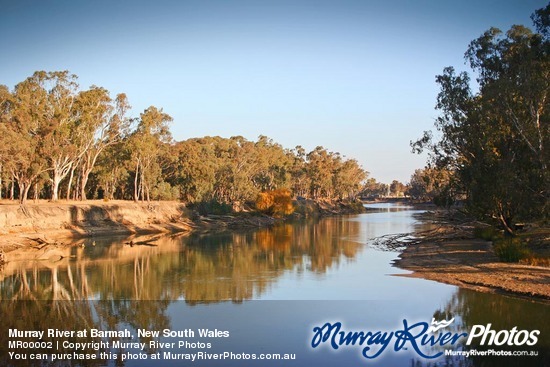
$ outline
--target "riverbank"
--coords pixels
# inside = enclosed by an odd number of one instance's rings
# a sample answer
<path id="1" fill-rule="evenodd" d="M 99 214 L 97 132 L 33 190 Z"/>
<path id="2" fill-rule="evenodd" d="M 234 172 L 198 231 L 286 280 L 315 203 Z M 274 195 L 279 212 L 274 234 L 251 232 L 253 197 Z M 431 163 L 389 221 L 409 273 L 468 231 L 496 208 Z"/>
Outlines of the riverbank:
<path id="1" fill-rule="evenodd" d="M 259 227 L 271 225 L 276 221 L 270 217 L 259 215 L 255 216 L 241 215 L 213 215 L 201 216 L 190 210 L 183 203 L 166 201 L 162 202 L 138 203 L 127 201 L 113 201 L 59 202 L 55 203 L 43 201 L 36 203 L 29 203 L 24 206 L 8 201 L 0 203 L 0 248 L 5 254 L 15 248 L 47 243 L 66 243 L 73 239 L 110 235 L 127 235 L 161 233 L 182 233 L 200 229 L 212 229 L 242 227 Z"/>
<path id="2" fill-rule="evenodd" d="M 129 236 L 135 234 L 181 232 L 190 231 L 194 225 L 187 217 L 185 207 L 181 204 L 175 202 L 146 204 L 120 201 L 105 202 L 101 201 L 73 202 L 59 202 L 55 203 L 42 201 L 21 206 L 17 203 L 5 200 L 0 203 L 0 252 L 5 262 L 23 258 L 35 259 L 45 253 L 54 252 L 75 242 L 77 239 L 107 235 Z"/>
<path id="3" fill-rule="evenodd" d="M 414 272 L 404 276 L 422 278 L 485 292 L 510 294 L 539 300 L 550 301 L 550 268 L 517 263 L 508 263 L 500 261 L 494 252 L 492 242 L 474 238 L 472 225 L 458 225 L 440 224 L 438 228 L 406 247 L 393 265 Z M 548 243 L 546 243 L 542 251 L 547 251 Z"/>
<path id="4" fill-rule="evenodd" d="M 91 200 L 86 202 L 68 201 L 53 202 L 41 201 L 36 203 L 32 202 L 22 206 L 15 202 L 5 200 L 0 202 L 0 263 L 10 261 L 16 256 L 20 260 L 22 249 L 37 248 L 44 250 L 46 246 L 60 247 L 73 245 L 76 239 L 103 236 L 127 236 L 160 233 L 186 233 L 199 230 L 217 230 L 268 227 L 283 219 L 275 218 L 252 211 L 246 211 L 224 215 L 200 215 L 195 211 L 189 209 L 183 203 L 165 201 L 161 202 L 139 203 L 128 201 L 107 201 Z M 362 204 L 322 201 L 300 200 L 296 202 L 296 213 L 292 218 L 345 214 L 361 211 Z"/>

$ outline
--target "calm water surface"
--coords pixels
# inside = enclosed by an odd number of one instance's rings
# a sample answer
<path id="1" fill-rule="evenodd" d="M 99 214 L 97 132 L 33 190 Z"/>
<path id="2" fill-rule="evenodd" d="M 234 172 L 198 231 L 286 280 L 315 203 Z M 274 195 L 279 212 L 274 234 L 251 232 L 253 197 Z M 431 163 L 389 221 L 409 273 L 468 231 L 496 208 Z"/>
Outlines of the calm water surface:
<path id="1" fill-rule="evenodd" d="M 61 253 L 43 254 L 46 260 L 9 263 L 0 276 L 0 314 L 3 320 L 0 332 L 0 365 L 33 365 L 28 362 L 10 360 L 7 356 L 7 329 L 16 327 L 22 330 L 63 329 L 88 329 L 93 327 L 104 330 L 145 328 L 149 330 L 213 328 L 230 330 L 232 336 L 223 342 L 212 342 L 212 351 L 240 351 L 250 353 L 297 353 L 297 360 L 284 365 L 439 365 L 488 366 L 496 365 L 543 366 L 549 362 L 548 305 L 512 297 L 479 293 L 430 281 L 400 276 L 409 272 L 391 266 L 398 253 L 376 249 L 371 245 L 372 239 L 386 234 L 405 233 L 429 226 L 417 219 L 412 208 L 388 204 L 375 204 L 367 214 L 326 218 L 316 221 L 287 223 L 268 229 L 195 234 L 183 236 L 140 238 L 137 244 L 129 245 L 127 239 L 117 238 L 87 240 Z M 411 351 L 389 352 L 379 359 L 367 361 L 362 357 L 360 348 L 335 351 L 327 349 L 311 350 L 312 327 L 338 321 L 352 330 L 395 330 L 403 326 L 403 320 L 429 322 L 433 316 L 439 320 L 455 317 L 454 330 L 468 330 L 472 325 L 492 323 L 492 329 L 542 330 L 536 349 L 540 357 L 507 359 L 443 357 L 435 361 L 423 359 Z M 252 361 L 205 362 L 201 365 L 256 365 Z M 129 360 L 124 365 L 147 366 L 151 361 Z M 163 361 L 163 365 L 181 365 L 181 361 Z M 148 355 L 165 350 L 148 347 Z M 273 361 L 265 365 L 279 365 Z"/>

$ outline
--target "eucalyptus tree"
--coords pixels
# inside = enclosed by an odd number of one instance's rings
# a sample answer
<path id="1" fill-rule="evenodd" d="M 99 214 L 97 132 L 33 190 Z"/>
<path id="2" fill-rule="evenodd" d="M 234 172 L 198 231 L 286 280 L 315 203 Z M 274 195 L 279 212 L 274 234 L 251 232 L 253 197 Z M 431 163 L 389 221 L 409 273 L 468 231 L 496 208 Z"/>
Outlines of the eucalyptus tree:
<path id="1" fill-rule="evenodd" d="M 213 199 L 216 173 L 219 163 L 216 157 L 215 150 L 216 138 L 208 137 L 202 138 L 193 138 L 181 142 L 176 145 L 178 157 L 175 170 L 177 178 L 176 183 L 180 185 L 183 199 L 188 202 L 194 203 L 204 201 L 209 201 Z"/>
<path id="2" fill-rule="evenodd" d="M 130 108 L 126 95 L 122 93 L 117 95 L 114 101 L 110 98 L 109 93 L 106 89 L 99 87 L 93 86 L 88 90 L 79 93 L 76 103 L 76 112 L 78 115 L 78 120 L 77 133 L 74 138 L 80 150 L 80 158 L 79 163 L 80 169 L 79 186 L 79 196 L 81 200 L 86 200 L 86 187 L 90 173 L 92 172 L 99 156 L 106 148 L 121 141 L 128 133 L 130 127 L 131 119 L 125 115 Z"/>
<path id="3" fill-rule="evenodd" d="M 119 142 L 115 144 L 107 146 L 98 157 L 97 162 L 92 173 L 96 178 L 100 187 L 104 190 L 103 199 L 128 199 L 132 198 L 133 194 L 127 194 L 128 191 L 130 172 L 133 165 L 132 160 L 132 154 L 128 143 L 128 138 L 124 138 Z"/>
<path id="4" fill-rule="evenodd" d="M 290 173 L 293 159 L 287 150 L 283 149 L 282 146 L 266 136 L 260 135 L 257 142 L 254 145 L 256 155 L 257 167 L 257 171 L 252 179 L 255 187 L 261 191 L 274 190 L 278 188 L 284 188 L 289 187 L 291 174 Z"/>
<path id="5" fill-rule="evenodd" d="M 0 134 L 4 128 L 4 124 L 10 123 L 11 103 L 12 96 L 7 86 L 3 85 L 0 85 Z M 4 150 L 5 146 L 0 144 L 0 199 L 2 199 L 3 187 L 3 178 L 5 170 L 5 163 L 10 158 Z M 2 142 L 2 138 L 0 136 L 0 143 Z"/>
<path id="6" fill-rule="evenodd" d="M 71 74 L 67 71 L 60 71 L 50 72 L 38 71 L 29 79 L 37 92 L 34 97 L 40 100 L 41 108 L 40 114 L 34 117 L 38 123 L 46 127 L 41 137 L 42 151 L 49 164 L 48 170 L 50 174 L 52 201 L 58 200 L 59 184 L 69 173 L 81 155 L 74 138 L 77 133 L 77 118 L 74 112 L 74 104 L 78 88 L 76 75 Z"/>
<path id="7" fill-rule="evenodd" d="M 12 93 L 5 87 L 0 88 L 0 157 L 2 161 L 3 168 L 10 173 L 11 177 L 16 181 L 19 188 L 19 199 L 21 204 L 25 203 L 30 189 L 33 183 L 38 177 L 49 169 L 45 154 L 44 137 L 51 133 L 53 128 L 47 101 L 47 91 L 40 85 L 44 77 L 44 72 L 37 72 L 31 77 L 16 85 Z"/>
<path id="8" fill-rule="evenodd" d="M 498 220 L 508 232 L 513 233 L 513 222 L 518 219 L 548 218 L 549 201 L 548 196 L 549 179 L 548 164 L 550 158 L 548 150 L 550 109 L 549 99 L 550 85 L 550 42 L 548 35 L 550 5 L 532 15 L 538 34 L 525 27 L 514 25 L 506 34 L 493 27 L 469 44 L 465 57 L 476 74 L 479 90 L 472 92 L 470 78 L 466 72 L 458 73 L 451 67 L 445 68 L 444 73 L 436 78 L 440 88 L 436 107 L 442 112 L 436 121 L 436 127 L 441 133 L 441 140 L 433 143 L 429 132 L 412 145 L 417 151 L 427 147 L 432 153 L 431 157 L 437 167 L 456 173 L 458 190 L 466 193 L 470 210 L 482 218 Z"/>
<path id="9" fill-rule="evenodd" d="M 150 201 L 151 190 L 155 184 L 162 180 L 160 168 L 158 164 L 158 158 L 162 151 L 165 145 L 171 143 L 172 139 L 168 124 L 172 121 L 172 117 L 153 106 L 149 106 L 140 116 L 138 124 L 135 131 L 130 136 L 128 142 L 132 157 L 134 172 L 134 202 L 140 199 Z"/>
<path id="10" fill-rule="evenodd" d="M 313 198 L 332 198 L 334 193 L 333 186 L 334 173 L 337 167 L 341 162 L 340 154 L 327 151 L 323 146 L 319 146 L 307 154 L 307 171 L 311 184 L 310 188 Z"/>
<path id="11" fill-rule="evenodd" d="M 337 166 L 333 177 L 333 181 L 335 196 L 339 199 L 344 199 L 355 200 L 363 187 L 363 184 L 368 175 L 368 174 L 359 164 L 355 159 L 347 159 Z"/>
<path id="12" fill-rule="evenodd" d="M 387 195 L 389 190 L 389 185 L 383 183 L 377 182 L 376 178 L 367 178 L 362 188 L 361 195 L 372 198 L 382 197 Z"/>
<path id="13" fill-rule="evenodd" d="M 218 152 L 219 156 L 222 160 L 217 173 L 217 183 L 215 190 L 220 201 L 228 203 L 245 200 L 253 200 L 259 191 L 255 186 L 253 180 L 259 170 L 259 161 L 256 148 L 253 142 L 249 141 L 241 136 L 235 136 L 228 139 L 221 140 Z"/>
<path id="14" fill-rule="evenodd" d="M 309 197 L 309 191 L 311 183 L 310 176 L 308 175 L 306 161 L 306 153 L 305 149 L 301 146 L 297 146 L 293 149 L 287 153 L 291 161 L 290 172 L 290 186 L 296 196 L 305 197 Z"/>

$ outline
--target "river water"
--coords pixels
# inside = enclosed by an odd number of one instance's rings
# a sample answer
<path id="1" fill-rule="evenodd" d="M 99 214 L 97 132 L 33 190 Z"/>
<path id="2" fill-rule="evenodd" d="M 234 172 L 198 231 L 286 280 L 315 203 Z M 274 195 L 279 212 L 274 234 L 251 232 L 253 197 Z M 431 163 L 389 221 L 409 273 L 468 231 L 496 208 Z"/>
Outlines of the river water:
<path id="1" fill-rule="evenodd" d="M 74 344 L 54 344 L 98 341 L 89 334 L 64 338 L 46 337 L 54 346 L 35 349 L 49 359 L 30 360 L 29 350 L 8 348 L 9 340 L 33 340 L 9 337 L 9 329 L 28 330 L 129 330 L 132 336 L 127 342 L 145 343 L 144 349 L 137 345 L 113 346 L 111 338 L 109 347 L 101 346 L 101 360 L 65 361 L 59 364 L 149 366 L 157 354 L 162 360 L 159 365 L 182 365 L 181 360 L 170 359 L 163 353 L 233 353 L 233 359 L 188 361 L 183 365 L 246 366 L 361 365 L 370 366 L 541 366 L 550 365 L 549 304 L 502 295 L 486 294 L 425 280 L 403 276 L 409 272 L 391 266 L 400 253 L 373 247 L 373 239 L 387 234 L 406 233 L 430 226 L 418 219 L 416 209 L 391 204 L 369 205 L 369 213 L 282 224 L 268 229 L 195 233 L 187 235 L 144 238 L 131 242 L 122 238 L 100 238 L 85 240 L 68 249 L 62 258 L 57 255 L 45 260 L 8 263 L 0 277 L 0 365 L 37 365 L 51 361 L 53 352 L 73 352 Z M 415 323 L 430 323 L 432 319 L 453 321 L 445 330 L 454 335 L 472 332 L 474 327 L 493 330 L 504 338 L 516 328 L 517 342 L 534 330 L 540 330 L 535 345 L 486 345 L 481 345 L 481 336 L 466 346 L 466 336 L 442 346 L 427 344 L 414 349 L 413 340 L 400 346 L 394 339 L 384 349 L 380 339 L 364 351 L 365 345 L 340 346 L 337 350 L 326 342 L 313 348 L 316 327 L 340 322 L 343 331 L 388 332 L 403 330 Z M 433 358 L 446 349 L 456 351 L 475 350 L 482 353 L 500 353 L 535 352 L 538 356 L 442 356 Z M 282 361 L 245 359 L 263 353 L 289 354 L 297 359 Z M 229 332 L 229 337 L 202 337 L 197 330 L 206 328 Z M 138 329 L 161 331 L 160 337 L 138 336 Z M 175 337 L 163 330 L 195 333 Z M 8 353 L 16 351 L 21 354 L 18 360 Z M 93 345 L 84 348 L 89 354 L 94 352 Z M 175 346 L 154 343 L 176 342 Z"/>

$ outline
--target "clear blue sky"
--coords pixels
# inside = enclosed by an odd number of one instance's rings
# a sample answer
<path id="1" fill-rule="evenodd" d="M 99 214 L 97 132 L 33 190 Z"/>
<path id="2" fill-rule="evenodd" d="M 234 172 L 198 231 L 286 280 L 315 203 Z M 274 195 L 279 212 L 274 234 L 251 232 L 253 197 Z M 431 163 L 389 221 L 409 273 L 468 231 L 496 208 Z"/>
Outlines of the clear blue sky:
<path id="1" fill-rule="evenodd" d="M 11 88 L 37 70 L 68 70 L 79 76 L 79 85 L 84 89 L 93 84 L 107 88 L 113 96 L 121 92 L 127 93 L 135 116 L 151 105 L 161 107 L 174 118 L 171 131 L 177 140 L 208 135 L 232 136 L 241 135 L 254 141 L 261 133 L 290 149 L 300 144 L 309 151 L 319 145 L 357 159 L 378 181 L 391 182 L 394 178 L 407 183 L 414 169 L 424 167 L 425 157 L 410 154 L 409 141 L 420 137 L 423 131 L 432 128 L 437 112 L 434 107 L 438 90 L 434 76 L 450 65 L 465 71 L 463 55 L 469 42 L 491 26 L 507 30 L 513 23 L 531 26 L 530 13 L 548 3 L 534 0 L 499 1 L 477 0 L 451 1 L 439 0 L 319 1 L 281 0 L 273 1 L 251 0 L 144 1 L 98 0 L 92 1 L 0 0 L 0 83 Z"/>

